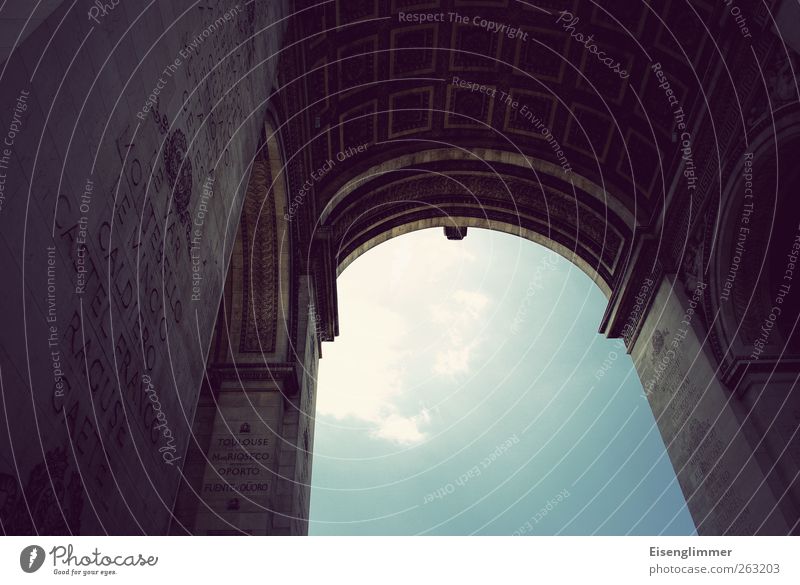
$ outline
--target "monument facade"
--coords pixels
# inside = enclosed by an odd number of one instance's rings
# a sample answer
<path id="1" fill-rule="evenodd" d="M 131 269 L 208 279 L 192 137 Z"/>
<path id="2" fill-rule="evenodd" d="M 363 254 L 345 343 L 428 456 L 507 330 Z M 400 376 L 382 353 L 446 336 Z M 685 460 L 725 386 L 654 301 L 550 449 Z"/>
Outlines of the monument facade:
<path id="1" fill-rule="evenodd" d="M 800 216 L 795 196 L 800 148 L 799 17 L 792 2 L 774 0 L 752 5 L 704 0 L 647 4 L 509 0 L 221 2 L 159 2 L 143 10 L 126 3 L 78 8 L 62 3 L 18 39 L 0 69 L 0 263 L 6 276 L 0 356 L 0 524 L 6 534 L 306 534 L 308 525 L 317 365 L 323 346 L 338 335 L 336 276 L 351 262 L 381 241 L 432 226 L 459 240 L 473 227 L 504 231 L 543 245 L 566 257 L 587 273 L 609 299 L 600 332 L 623 341 L 632 356 L 699 534 L 797 534 L 800 511 L 799 309 Z"/>

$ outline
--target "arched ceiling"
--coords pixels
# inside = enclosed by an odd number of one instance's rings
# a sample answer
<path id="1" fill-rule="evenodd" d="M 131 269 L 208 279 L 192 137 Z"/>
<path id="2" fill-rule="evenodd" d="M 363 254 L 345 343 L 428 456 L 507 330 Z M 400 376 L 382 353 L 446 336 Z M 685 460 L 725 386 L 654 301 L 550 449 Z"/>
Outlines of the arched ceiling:
<path id="1" fill-rule="evenodd" d="M 673 0 L 630 2 L 487 0 L 335 0 L 327 2 L 296 0 L 289 30 L 289 45 L 279 70 L 279 124 L 287 167 L 290 215 L 308 263 L 325 256 L 324 266 L 306 268 L 325 272 L 333 290 L 336 271 L 371 243 L 425 221 L 456 217 L 532 236 L 565 250 L 608 292 L 625 276 L 638 233 L 651 231 L 665 216 L 665 206 L 681 169 L 681 138 L 676 111 L 680 110 L 697 158 L 713 156 L 713 126 L 697 137 L 690 134 L 708 112 L 707 80 L 718 49 L 706 27 L 724 16 L 719 2 Z"/>

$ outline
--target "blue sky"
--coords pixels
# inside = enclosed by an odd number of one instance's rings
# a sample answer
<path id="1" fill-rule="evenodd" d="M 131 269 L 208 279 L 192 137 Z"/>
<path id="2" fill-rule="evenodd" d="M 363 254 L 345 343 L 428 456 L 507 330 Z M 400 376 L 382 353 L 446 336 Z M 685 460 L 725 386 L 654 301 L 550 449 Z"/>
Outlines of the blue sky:
<path id="1" fill-rule="evenodd" d="M 470 228 L 465 240 L 448 242 L 440 228 L 406 234 L 375 247 L 351 264 L 338 279 L 340 335 L 334 343 L 324 343 L 319 375 L 312 485 L 310 534 L 426 534 L 693 534 L 695 530 L 631 360 L 619 343 L 596 333 L 607 301 L 593 281 L 570 262 L 543 247 L 511 235 Z"/>

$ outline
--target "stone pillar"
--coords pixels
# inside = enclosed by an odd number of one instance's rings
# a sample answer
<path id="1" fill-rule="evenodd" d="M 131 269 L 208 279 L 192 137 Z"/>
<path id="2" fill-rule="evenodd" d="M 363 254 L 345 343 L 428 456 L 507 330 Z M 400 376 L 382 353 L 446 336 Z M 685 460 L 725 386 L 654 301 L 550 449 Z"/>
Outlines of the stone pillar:
<path id="1" fill-rule="evenodd" d="M 796 362 L 783 363 L 761 364 L 768 371 L 745 373 L 736 385 L 737 411 L 745 436 L 766 479 L 768 485 L 777 500 L 781 513 L 797 534 L 800 529 L 800 480 L 800 395 Z M 779 371 L 788 367 L 794 367 L 795 371 Z"/>
<path id="2" fill-rule="evenodd" d="M 741 402 L 719 379 L 715 360 L 708 353 L 706 335 L 698 311 L 703 301 L 706 285 L 698 280 L 687 289 L 671 274 L 653 285 L 654 297 L 631 349 L 633 359 L 698 531 L 702 535 L 771 534 L 788 534 L 792 529 L 792 520 L 780 506 L 781 494 L 776 492 L 764 471 L 764 457 L 757 452 L 748 436 L 752 433 L 752 422 L 743 420 Z"/>
<path id="3" fill-rule="evenodd" d="M 7 534 L 164 534 L 169 530 L 171 505 L 181 478 L 173 461 L 183 461 L 203 375 L 203 365 L 228 262 L 226 217 L 242 208 L 240 184 L 261 131 L 258 117 L 275 77 L 275 55 L 281 48 L 287 3 L 221 1 L 197 6 L 181 1 L 153 3 L 145 12 L 120 4 L 96 23 L 64 1 L 19 46 L 5 63 L 0 102 L 5 134 L 13 111 L 22 122 L 12 150 L 2 149 L 3 199 L 0 203 L 0 263 L 8 285 L 0 297 L 0 391 L 0 525 Z M 192 39 L 202 39 L 189 51 L 186 45 Z"/>
<path id="4" fill-rule="evenodd" d="M 319 336 L 310 277 L 301 277 L 295 289 L 296 306 L 308 309 L 298 312 L 296 335 L 289 345 L 292 362 L 260 364 L 243 361 L 209 365 L 193 426 L 193 438 L 183 470 L 183 479 L 175 504 L 171 534 L 226 535 L 307 535 L 310 498 L 311 459 L 313 444 L 317 365 L 319 357 Z"/>
<path id="5" fill-rule="evenodd" d="M 249 368 L 241 372 L 242 379 L 238 380 L 234 368 L 214 368 L 210 374 L 215 389 L 206 384 L 198 407 L 193 430 L 195 441 L 188 453 L 184 469 L 184 477 L 176 504 L 172 532 L 208 535 L 233 534 L 265 535 L 271 533 L 276 507 L 274 502 L 279 468 L 278 462 L 282 444 L 282 433 L 285 428 L 285 385 L 280 381 L 270 379 L 271 371 L 267 368 L 255 370 Z"/>
<path id="6" fill-rule="evenodd" d="M 292 348 L 293 362 L 296 366 L 293 381 L 298 389 L 285 403 L 279 452 L 274 522 L 270 533 L 276 535 L 306 535 L 308 531 L 312 455 L 313 451 L 317 369 L 320 356 L 320 320 L 317 315 L 314 299 L 313 277 L 301 276 L 297 284 L 296 293 L 298 312 L 296 336 Z"/>

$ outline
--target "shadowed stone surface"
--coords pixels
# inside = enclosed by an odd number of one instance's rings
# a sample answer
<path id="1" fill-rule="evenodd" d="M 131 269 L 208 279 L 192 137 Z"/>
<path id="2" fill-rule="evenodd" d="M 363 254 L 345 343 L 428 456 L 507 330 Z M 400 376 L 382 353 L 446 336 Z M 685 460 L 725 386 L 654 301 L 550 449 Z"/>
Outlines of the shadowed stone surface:
<path id="1" fill-rule="evenodd" d="M 336 276 L 354 259 L 382 241 L 418 229 L 442 226 L 448 239 L 462 239 L 470 226 L 499 230 L 543 244 L 571 260 L 592 278 L 610 300 L 600 331 L 623 339 L 633 358 L 700 534 L 797 534 L 800 502 L 798 293 L 797 156 L 800 137 L 797 31 L 788 2 L 770 1 L 746 8 L 747 31 L 720 2 L 642 4 L 570 2 L 361 0 L 297 2 L 156 3 L 142 13 L 126 3 L 92 19 L 63 3 L 50 9 L 3 64 L 0 129 L 9 140 L 1 150 L 0 263 L 9 283 L 0 301 L 4 323 L 0 340 L 0 522 L 6 534 L 303 534 L 307 532 L 316 370 L 322 343 L 338 335 Z"/>

